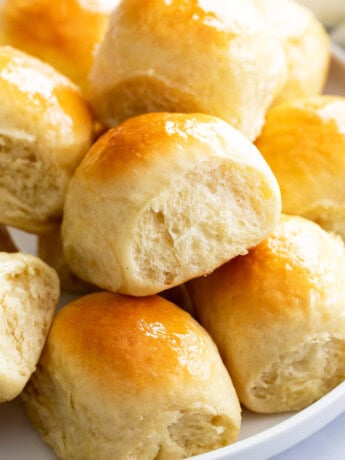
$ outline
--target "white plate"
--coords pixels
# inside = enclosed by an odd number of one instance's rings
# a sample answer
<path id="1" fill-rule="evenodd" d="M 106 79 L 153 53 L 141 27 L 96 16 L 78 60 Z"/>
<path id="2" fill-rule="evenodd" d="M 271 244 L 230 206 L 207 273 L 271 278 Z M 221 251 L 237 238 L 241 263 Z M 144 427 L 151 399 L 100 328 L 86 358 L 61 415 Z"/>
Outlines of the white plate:
<path id="1" fill-rule="evenodd" d="M 239 441 L 232 445 L 209 453 L 194 457 L 195 460 L 264 460 L 290 447 L 324 426 L 343 412 L 345 407 L 345 382 L 317 402 L 297 414 L 259 415 L 244 411 L 241 431 Z M 26 418 L 20 401 L 9 402 L 0 406 L 0 460 L 55 460 L 54 454 L 41 440 Z M 333 57 L 330 75 L 325 92 L 329 94 L 345 95 L 345 53 L 337 47 L 333 47 Z M 34 237 L 14 230 L 14 235 L 18 244 L 25 251 L 35 253 L 35 242 Z M 61 304 L 67 303 L 71 298 L 65 295 L 61 298 Z"/>

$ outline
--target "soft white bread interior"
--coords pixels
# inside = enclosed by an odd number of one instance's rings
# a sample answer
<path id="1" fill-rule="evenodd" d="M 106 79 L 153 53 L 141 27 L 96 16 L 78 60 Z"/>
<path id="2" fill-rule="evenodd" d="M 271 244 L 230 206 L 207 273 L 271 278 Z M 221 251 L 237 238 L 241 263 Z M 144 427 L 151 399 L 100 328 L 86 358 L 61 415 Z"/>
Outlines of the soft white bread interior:
<path id="1" fill-rule="evenodd" d="M 345 379 L 345 248 L 342 240 L 326 232 L 315 223 L 299 217 L 284 216 L 280 223 L 269 237 L 245 256 L 236 258 L 207 277 L 194 280 L 187 285 L 199 318 L 217 344 L 229 370 L 241 402 L 251 410 L 266 413 L 299 410 L 310 404 L 328 392 Z"/>
<path id="2" fill-rule="evenodd" d="M 75 275 L 67 263 L 64 256 L 61 239 L 61 229 L 59 224 L 48 232 L 38 235 L 38 255 L 43 261 L 56 270 L 59 277 L 61 290 L 72 293 L 86 294 L 91 292 L 97 290 L 97 287 L 85 282 Z"/>
<path id="3" fill-rule="evenodd" d="M 255 4 L 263 15 L 267 31 L 280 41 L 286 54 L 288 73 L 285 85 L 273 102 L 277 104 L 283 101 L 321 93 L 327 78 L 330 58 L 330 41 L 327 32 L 311 11 L 293 0 L 253 0 Z"/>
<path id="4" fill-rule="evenodd" d="M 281 188 L 283 208 L 283 212 L 290 214 L 303 216 L 316 222 L 327 230 L 339 233 L 345 239 L 345 98 L 337 96 L 314 96 L 285 103 L 275 107 L 268 112 L 265 125 L 260 137 L 256 141 L 257 146 L 272 169 Z"/>
<path id="5" fill-rule="evenodd" d="M 34 371 L 45 341 L 59 295 L 59 282 L 56 272 L 39 259 L 30 255 L 17 253 L 9 254 L 1 252 L 0 257 L 0 371 L 0 402 L 8 401 L 16 397 L 22 390 Z"/>
<path id="6" fill-rule="evenodd" d="M 90 75 L 88 96 L 99 119 L 110 128 L 129 117 L 148 112 L 200 112 L 218 116 L 237 128 L 253 141 L 258 134 L 263 124 L 265 112 L 284 83 L 286 76 L 286 65 L 284 52 L 279 42 L 267 32 L 261 16 L 250 0 L 238 2 L 215 0 L 211 2 L 202 2 L 179 0 L 169 2 L 162 0 L 121 0 L 111 15 L 107 32 L 96 56 Z"/>
<path id="7" fill-rule="evenodd" d="M 240 406 L 229 376 L 212 341 L 204 329 L 187 313 L 158 296 L 138 298 L 103 292 L 78 299 L 61 310 L 54 320 L 36 372 L 31 379 L 23 395 L 29 416 L 44 438 L 54 449 L 59 459 L 107 460 L 122 459 L 177 460 L 227 445 L 236 439 L 240 424 Z"/>
<path id="8" fill-rule="evenodd" d="M 93 133 L 93 124 L 88 106 L 76 87 L 67 79 L 42 62 L 10 47 L 0 47 L 0 95 L 1 99 L 0 116 L 0 222 L 32 232 L 40 232 L 46 230 L 61 217 L 66 187 L 77 165 L 90 146 Z"/>
<path id="9" fill-rule="evenodd" d="M 133 118 L 110 130 L 96 142 L 83 160 L 70 183 L 65 202 L 62 235 L 65 257 L 72 270 L 83 279 L 111 291 L 140 296 L 153 294 L 180 284 L 191 278 L 207 274 L 231 258 L 246 253 L 248 248 L 256 245 L 267 235 L 278 221 L 281 207 L 279 189 L 275 178 L 257 150 L 243 135 L 220 119 L 202 114 L 158 114 L 152 113 Z"/>
<path id="10" fill-rule="evenodd" d="M 1 10 L 1 27 L 2 43 L 22 50 L 45 61 L 64 74 L 83 88 L 85 87 L 87 76 L 94 58 L 94 54 L 105 33 L 110 12 L 119 0 L 3 0 Z"/>

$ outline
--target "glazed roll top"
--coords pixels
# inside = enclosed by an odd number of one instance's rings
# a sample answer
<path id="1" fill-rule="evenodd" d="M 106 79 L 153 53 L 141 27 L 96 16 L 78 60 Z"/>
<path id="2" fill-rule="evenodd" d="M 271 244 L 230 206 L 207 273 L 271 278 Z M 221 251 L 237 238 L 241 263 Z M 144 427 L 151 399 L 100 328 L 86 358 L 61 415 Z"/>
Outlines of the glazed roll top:
<path id="1" fill-rule="evenodd" d="M 111 15 L 107 32 L 96 56 L 89 78 L 89 97 L 98 118 L 110 128 L 130 117 L 148 112 L 201 112 L 218 116 L 237 128 L 252 140 L 256 138 L 263 124 L 265 112 L 284 83 L 286 76 L 286 65 L 284 52 L 279 42 L 267 32 L 261 15 L 250 0 L 242 0 L 234 3 L 217 0 L 211 2 L 176 0 L 168 2 L 163 0 L 121 0 Z"/>
<path id="2" fill-rule="evenodd" d="M 236 255 L 246 253 L 248 248 L 257 245 L 276 224 L 280 213 L 280 194 L 275 178 L 255 147 L 236 130 L 217 118 L 200 114 L 147 114 L 131 119 L 111 130 L 95 143 L 80 165 L 70 184 L 66 197 L 62 230 L 63 247 L 67 262 L 81 278 L 109 290 L 138 296 L 156 293 L 192 278 L 206 274 Z"/>
<path id="3" fill-rule="evenodd" d="M 272 169 L 280 185 L 282 196 L 283 212 L 296 215 L 300 215 L 315 221 L 327 230 L 339 233 L 345 240 L 345 98 L 337 96 L 315 96 L 289 102 L 271 109 L 267 115 L 266 123 L 260 137 L 256 141 L 257 146 Z"/>
<path id="4" fill-rule="evenodd" d="M 113 0 L 4 0 L 1 11 L 1 19 L 3 39 L 4 43 L 13 46 L 37 57 L 47 62 L 84 88 L 86 83 L 86 79 L 94 58 L 94 54 L 105 33 L 110 12 L 118 1 Z"/>
<path id="5" fill-rule="evenodd" d="M 345 379 L 345 248 L 341 239 L 325 232 L 316 224 L 300 217 L 284 216 L 272 234 L 246 256 L 234 259 L 207 277 L 189 282 L 188 288 L 198 316 L 217 344 L 232 377 L 241 402 L 251 410 L 266 413 L 299 410 L 321 397 Z"/>
<path id="6" fill-rule="evenodd" d="M 87 104 L 75 86 L 68 80 L 49 66 L 38 60 L 10 47 L 0 47 L 0 93 L 1 97 L 0 120 L 0 222 L 32 232 L 42 232 L 50 227 L 61 217 L 66 187 L 76 167 L 90 146 L 93 134 L 92 118 Z"/>
<path id="7" fill-rule="evenodd" d="M 135 298 L 103 292 L 78 299 L 61 310 L 54 321 L 37 370 L 25 392 L 24 399 L 30 416 L 48 443 L 52 445 L 60 459 L 76 458 L 109 460 L 115 458 L 180 459 L 223 446 L 235 440 L 238 433 L 240 421 L 240 407 L 230 379 L 214 344 L 203 328 L 186 313 L 160 297 Z"/>

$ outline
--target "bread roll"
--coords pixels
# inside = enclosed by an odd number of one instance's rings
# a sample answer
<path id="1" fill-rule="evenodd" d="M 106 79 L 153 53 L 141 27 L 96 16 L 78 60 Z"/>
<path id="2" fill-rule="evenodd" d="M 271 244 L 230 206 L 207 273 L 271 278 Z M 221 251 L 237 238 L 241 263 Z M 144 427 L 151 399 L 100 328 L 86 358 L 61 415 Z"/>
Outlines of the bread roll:
<path id="1" fill-rule="evenodd" d="M 250 410 L 266 413 L 299 410 L 310 404 L 325 394 L 345 379 L 345 250 L 342 240 L 327 233 L 316 224 L 302 218 L 285 216 L 270 236 L 245 256 L 234 259 L 207 277 L 192 281 L 188 285 L 194 306 L 201 321 L 216 342 L 232 377 L 241 402 Z"/>
<path id="2" fill-rule="evenodd" d="M 231 382 L 214 344 L 203 328 L 186 313 L 160 297 L 135 298 L 103 292 L 78 299 L 61 310 L 54 321 L 37 370 L 25 391 L 24 400 L 30 417 L 44 438 L 54 449 L 60 459 L 106 460 L 123 459 L 155 459 L 178 460 L 226 445 L 236 440 L 240 423 L 240 406 Z"/>
<path id="3" fill-rule="evenodd" d="M 61 290 L 72 293 L 86 294 L 91 292 L 97 290 L 97 287 L 85 282 L 72 272 L 65 259 L 62 246 L 61 237 L 61 230 L 60 225 L 58 225 L 50 231 L 42 234 L 38 236 L 38 255 L 43 261 L 56 270 L 60 280 Z"/>
<path id="4" fill-rule="evenodd" d="M 329 38 L 324 28 L 311 11 L 292 0 L 253 0 L 263 15 L 267 30 L 280 41 L 286 54 L 288 70 L 288 77 L 285 85 L 274 101 L 275 104 L 296 98 L 313 95 L 320 94 L 326 81 L 329 67 L 330 55 Z"/>
<path id="5" fill-rule="evenodd" d="M 315 221 L 327 230 L 339 232 L 345 240 L 345 98 L 330 96 L 316 96 L 290 102 L 273 108 L 268 114 L 264 129 L 256 144 L 273 171 L 278 180 L 282 193 L 283 211 L 289 214 L 300 215 Z"/>
<path id="6" fill-rule="evenodd" d="M 0 403 L 15 398 L 22 390 L 34 371 L 45 341 L 59 295 L 59 283 L 56 273 L 49 267 L 37 258 L 26 254 L 9 254 L 0 252 L 0 294 L 1 298 L 0 321 Z"/>
<path id="7" fill-rule="evenodd" d="M 90 76 L 89 97 L 99 119 L 110 127 L 132 116 L 148 112 L 201 112 L 218 116 L 237 128 L 250 139 L 254 139 L 261 130 L 265 112 L 284 83 L 286 76 L 285 56 L 279 43 L 267 34 L 260 15 L 250 0 L 238 2 L 225 2 L 221 0 L 210 2 L 197 2 L 193 0 L 177 0 L 168 2 L 164 0 L 121 0 L 112 14 L 107 32 L 95 59 Z"/>
<path id="8" fill-rule="evenodd" d="M 42 59 L 50 64 L 84 88 L 87 76 L 94 58 L 94 54 L 104 35 L 110 12 L 119 0 L 4 0 L 1 13 L 2 17 L 2 31 L 4 43 L 13 46 Z"/>
<path id="9" fill-rule="evenodd" d="M 206 274 L 236 255 L 246 253 L 248 248 L 257 245 L 276 224 L 280 211 L 280 196 L 276 180 L 254 146 L 236 130 L 217 118 L 200 114 L 153 114 L 136 117 L 111 130 L 96 142 L 83 160 L 71 182 L 66 196 L 62 233 L 65 257 L 72 270 L 83 279 L 104 289 L 137 296 L 153 294 L 180 284 L 189 279 Z"/>
<path id="10" fill-rule="evenodd" d="M 31 232 L 41 232 L 50 228 L 61 216 L 66 187 L 77 165 L 88 149 L 92 138 L 92 119 L 86 103 L 75 86 L 71 82 L 47 65 L 19 51 L 9 47 L 0 47 L 0 94 L 1 98 L 0 117 L 0 222 Z"/>

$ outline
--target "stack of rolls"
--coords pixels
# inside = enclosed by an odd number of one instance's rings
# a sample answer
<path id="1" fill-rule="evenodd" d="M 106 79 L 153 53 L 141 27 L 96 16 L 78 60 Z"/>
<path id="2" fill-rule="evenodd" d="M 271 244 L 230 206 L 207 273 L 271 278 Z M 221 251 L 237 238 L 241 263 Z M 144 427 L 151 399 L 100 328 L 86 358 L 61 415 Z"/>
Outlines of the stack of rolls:
<path id="1" fill-rule="evenodd" d="M 0 402 L 21 394 L 28 414 L 40 434 L 61 459 L 105 460 L 130 458 L 179 460 L 235 443 L 241 426 L 241 404 L 262 414 L 303 409 L 345 379 L 345 326 L 342 310 L 345 298 L 345 248 L 341 238 L 325 230 L 344 234 L 343 155 L 345 104 L 341 98 L 320 96 L 328 72 L 330 39 L 313 14 L 292 0 L 244 0 L 237 2 L 182 0 L 62 0 L 54 1 L 5 1 L 2 11 L 2 41 L 23 51 L 8 46 L 0 47 L 0 90 L 3 102 L 0 112 L 0 166 L 4 172 L 0 185 L 2 249 L 8 252 L 0 264 L 7 315 L 0 316 L 6 332 L 2 340 L 9 357 L 0 378 Z M 19 253 L 7 235 L 6 224 L 39 235 L 39 256 L 57 270 L 63 289 L 80 293 L 99 291 L 70 302 L 52 318 L 59 290 L 57 274 L 39 259 Z M 27 26 L 40 20 L 37 29 L 27 38 Z M 163 297 L 187 304 L 189 313 Z M 99 139 L 98 122 L 106 131 Z"/>

